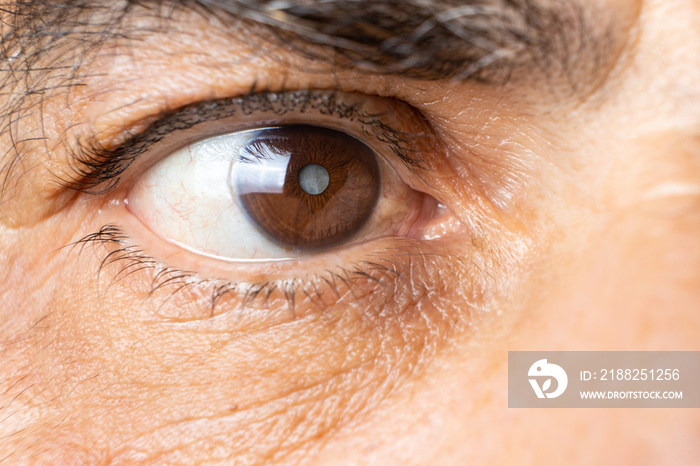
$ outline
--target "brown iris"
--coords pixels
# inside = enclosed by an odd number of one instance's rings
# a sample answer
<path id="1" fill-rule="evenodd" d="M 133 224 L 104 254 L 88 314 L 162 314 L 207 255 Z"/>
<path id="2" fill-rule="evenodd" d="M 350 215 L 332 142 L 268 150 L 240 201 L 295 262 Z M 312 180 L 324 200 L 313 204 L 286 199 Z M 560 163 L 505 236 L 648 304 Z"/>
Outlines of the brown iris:
<path id="1" fill-rule="evenodd" d="M 303 125 L 294 125 L 259 130 L 240 152 L 238 160 L 232 167 L 232 179 L 235 183 L 241 204 L 250 218 L 265 235 L 281 245 L 294 250 L 306 250 L 331 247 L 347 240 L 359 231 L 369 218 L 379 197 L 380 187 L 379 169 L 374 152 L 360 141 L 344 133 L 326 128 Z"/>

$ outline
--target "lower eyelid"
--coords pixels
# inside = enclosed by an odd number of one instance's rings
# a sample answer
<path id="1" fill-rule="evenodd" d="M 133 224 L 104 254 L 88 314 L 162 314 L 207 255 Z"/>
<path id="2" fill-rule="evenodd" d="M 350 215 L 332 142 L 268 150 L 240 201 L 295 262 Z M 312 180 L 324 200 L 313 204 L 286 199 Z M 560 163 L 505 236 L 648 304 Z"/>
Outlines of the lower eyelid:
<path id="1" fill-rule="evenodd" d="M 235 415 L 249 416 L 257 408 L 286 419 L 288 411 L 277 412 L 277 406 L 293 405 L 302 409 L 328 409 L 329 403 L 337 405 L 330 413 L 354 416 L 359 399 L 360 413 L 372 408 L 409 378 L 418 375 L 476 319 L 469 310 L 458 306 L 460 296 L 471 296 L 474 307 L 478 306 L 478 284 L 466 281 L 456 286 L 449 281 L 469 274 L 445 249 L 407 240 L 385 240 L 345 267 L 307 275 L 294 280 L 269 280 L 254 284 L 201 279 L 175 270 L 162 271 L 164 266 L 144 256 L 128 254 L 130 240 L 113 227 L 86 244 L 80 259 L 83 274 L 94 277 L 93 268 L 105 263 L 101 274 L 104 306 L 97 312 L 87 312 L 80 322 L 88 328 L 89 337 L 81 334 L 83 325 L 67 330 L 67 341 L 89 346 L 91 353 L 105 356 L 99 361 L 112 372 L 106 380 L 115 382 L 99 393 L 96 400 L 123 399 L 123 387 L 136 389 L 134 401 L 153 400 L 139 395 L 144 387 L 159 387 L 189 402 L 182 412 L 189 416 L 236 403 L 237 412 L 227 411 L 222 415 L 236 422 Z M 190 405 L 191 382 L 218 387 Z M 172 425 L 169 413 L 155 415 L 156 426 Z M 117 255 L 106 261 L 109 254 L 120 249 L 127 252 L 123 259 Z M 197 422 L 189 424 L 196 433 L 203 424 Z M 80 282 L 81 290 L 91 285 Z M 105 398 L 116 393 L 121 397 Z"/>
<path id="2" fill-rule="evenodd" d="M 434 292 L 435 274 L 439 276 L 451 261 L 444 248 L 436 247 L 429 250 L 420 242 L 409 240 L 386 239 L 365 247 L 365 251 L 354 251 L 355 260 L 343 259 L 341 265 L 327 263 L 292 278 L 281 268 L 277 270 L 275 266 L 259 267 L 255 274 L 246 269 L 245 275 L 258 278 L 232 282 L 224 279 L 204 278 L 199 274 L 171 268 L 142 253 L 141 248 L 129 245 L 130 241 L 118 227 L 108 224 L 97 233 L 85 238 L 80 246 L 82 250 L 88 245 L 98 247 L 107 258 L 100 263 L 100 274 L 110 287 L 125 287 L 131 296 L 140 295 L 146 299 L 154 318 L 163 322 L 178 323 L 208 321 L 218 316 L 227 316 L 236 319 L 235 331 L 248 331 L 268 328 L 273 325 L 319 313 L 339 312 L 349 306 L 361 306 L 364 299 L 374 303 L 369 312 L 382 312 L 386 317 L 399 310 L 391 308 L 397 303 L 420 299 Z M 226 331 L 231 331 L 231 322 L 223 324 Z"/>

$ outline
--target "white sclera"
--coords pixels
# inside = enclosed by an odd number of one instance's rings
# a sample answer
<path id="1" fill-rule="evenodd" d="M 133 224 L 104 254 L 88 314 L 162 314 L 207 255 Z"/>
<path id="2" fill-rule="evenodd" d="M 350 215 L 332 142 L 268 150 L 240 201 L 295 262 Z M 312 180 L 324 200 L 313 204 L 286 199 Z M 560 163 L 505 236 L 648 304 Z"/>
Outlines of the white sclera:
<path id="1" fill-rule="evenodd" d="M 149 169 L 136 183 L 129 196 L 129 208 L 158 235 L 169 241 L 198 253 L 236 260 L 258 260 L 282 259 L 296 256 L 267 239 L 250 220 L 238 201 L 240 190 L 275 192 L 281 189 L 286 169 L 285 164 L 268 164 L 268 171 L 243 180 L 243 187 L 231 180 L 238 179 L 236 169 L 245 163 L 247 172 L 251 172 L 252 164 L 239 161 L 244 148 L 259 130 L 239 132 L 207 139 L 178 150 Z"/>
<path id="2" fill-rule="evenodd" d="M 328 171 L 323 166 L 316 164 L 308 164 L 301 168 L 298 173 L 298 181 L 299 185 L 307 194 L 316 195 L 323 193 L 327 189 L 330 180 Z"/>

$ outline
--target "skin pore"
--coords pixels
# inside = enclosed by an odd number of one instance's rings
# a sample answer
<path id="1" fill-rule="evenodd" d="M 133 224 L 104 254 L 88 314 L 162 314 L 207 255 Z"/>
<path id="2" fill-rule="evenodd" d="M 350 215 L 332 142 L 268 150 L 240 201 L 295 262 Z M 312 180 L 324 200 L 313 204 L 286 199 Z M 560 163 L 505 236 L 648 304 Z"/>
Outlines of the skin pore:
<path id="1" fill-rule="evenodd" d="M 514 350 L 698 350 L 700 322 L 700 72 L 700 6 L 692 0 L 578 2 L 565 7 L 549 1 L 435 3 L 430 16 L 406 17 L 397 3 L 333 2 L 182 2 L 84 2 L 72 7 L 3 1 L 0 158 L 0 464 L 190 464 L 194 463 L 435 464 L 691 464 L 698 456 L 699 416 L 692 410 L 516 410 L 507 408 L 507 355 Z M 171 243 L 140 201 L 139 180 L 153 167 L 192 142 L 235 131 L 286 124 L 316 125 L 344 131 L 376 151 L 385 194 L 367 228 L 345 246 L 280 262 L 227 261 Z M 195 219 L 180 208 L 178 228 L 194 228 Z M 218 229 L 217 219 L 205 217 L 201 234 Z"/>

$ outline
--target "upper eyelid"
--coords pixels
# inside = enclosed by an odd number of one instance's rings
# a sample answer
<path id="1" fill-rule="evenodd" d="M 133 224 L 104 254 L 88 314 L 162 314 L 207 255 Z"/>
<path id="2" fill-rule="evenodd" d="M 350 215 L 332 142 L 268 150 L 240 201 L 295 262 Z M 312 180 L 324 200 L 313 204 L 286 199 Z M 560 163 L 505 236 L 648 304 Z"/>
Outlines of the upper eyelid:
<path id="1" fill-rule="evenodd" d="M 342 100 L 336 92 L 320 91 L 282 91 L 251 93 L 236 97 L 198 102 L 173 111 L 165 112 L 143 131 L 129 137 L 115 148 L 106 148 L 93 138 L 78 142 L 71 154 L 72 172 L 69 178 L 61 180 L 61 185 L 67 188 L 93 194 L 103 194 L 114 189 L 120 176 L 135 159 L 148 150 L 150 146 L 162 140 L 172 132 L 189 129 L 201 123 L 242 115 L 249 115 L 255 112 L 271 112 L 279 116 L 294 112 L 302 113 L 313 111 L 343 119 L 351 119 L 362 125 L 363 132 L 370 133 L 382 143 L 387 145 L 390 151 L 412 171 L 424 165 L 421 152 L 414 149 L 413 139 L 424 135 L 406 132 L 392 126 L 379 114 L 372 114 Z"/>

